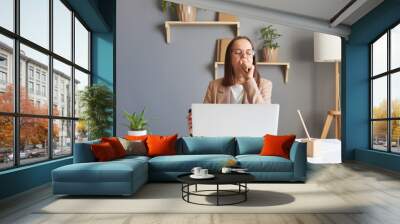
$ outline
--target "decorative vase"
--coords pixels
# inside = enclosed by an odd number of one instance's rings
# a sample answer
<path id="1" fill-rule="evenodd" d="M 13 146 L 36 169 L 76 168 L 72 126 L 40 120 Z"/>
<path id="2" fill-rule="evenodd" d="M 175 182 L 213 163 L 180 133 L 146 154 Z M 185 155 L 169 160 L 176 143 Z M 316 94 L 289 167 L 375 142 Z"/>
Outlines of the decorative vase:
<path id="1" fill-rule="evenodd" d="M 191 22 L 196 20 L 196 16 L 197 12 L 196 8 L 192 6 L 182 4 L 178 4 L 177 9 L 177 11 L 178 19 L 183 22 Z"/>
<path id="2" fill-rule="evenodd" d="M 131 136 L 140 136 L 147 135 L 147 130 L 138 130 L 134 131 L 130 130 L 129 132 L 128 130 L 128 135 Z"/>
<path id="3" fill-rule="evenodd" d="M 264 62 L 277 62 L 278 52 L 278 48 L 263 48 Z"/>

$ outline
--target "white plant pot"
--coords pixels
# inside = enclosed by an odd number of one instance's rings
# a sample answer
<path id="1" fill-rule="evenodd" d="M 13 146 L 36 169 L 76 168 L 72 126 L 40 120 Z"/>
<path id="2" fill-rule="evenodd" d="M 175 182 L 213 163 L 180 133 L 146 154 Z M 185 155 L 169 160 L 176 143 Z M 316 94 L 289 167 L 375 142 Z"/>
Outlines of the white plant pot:
<path id="1" fill-rule="evenodd" d="M 128 135 L 131 136 L 140 136 L 147 135 L 147 130 L 133 131 L 129 130 L 131 131 L 128 131 Z"/>

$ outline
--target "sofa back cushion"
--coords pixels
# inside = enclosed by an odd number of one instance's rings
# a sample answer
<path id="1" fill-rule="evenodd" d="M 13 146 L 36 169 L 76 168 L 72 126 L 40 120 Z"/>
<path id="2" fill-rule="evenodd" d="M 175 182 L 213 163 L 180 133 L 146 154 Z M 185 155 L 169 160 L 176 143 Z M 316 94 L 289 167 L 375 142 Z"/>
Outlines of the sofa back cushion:
<path id="1" fill-rule="evenodd" d="M 96 159 L 92 151 L 91 150 L 91 145 L 94 144 L 98 144 L 102 141 L 98 140 L 95 140 L 91 141 L 83 142 L 79 143 L 75 143 L 74 147 L 73 160 L 74 163 L 79 163 L 94 162 L 97 160 Z"/>
<path id="2" fill-rule="evenodd" d="M 235 142 L 233 137 L 182 137 L 178 149 L 178 154 L 186 154 L 190 155 L 201 154 L 218 154 L 235 155 Z"/>
<path id="3" fill-rule="evenodd" d="M 262 148 L 263 148 L 263 144 L 264 142 L 263 137 L 236 137 L 236 155 L 253 154 L 258 154 L 260 153 Z"/>

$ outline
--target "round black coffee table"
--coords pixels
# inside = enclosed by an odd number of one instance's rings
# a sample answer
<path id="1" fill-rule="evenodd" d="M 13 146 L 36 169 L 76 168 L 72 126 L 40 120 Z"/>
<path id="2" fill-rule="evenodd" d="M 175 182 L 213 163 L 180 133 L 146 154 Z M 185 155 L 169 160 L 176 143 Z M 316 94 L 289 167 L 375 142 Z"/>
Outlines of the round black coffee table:
<path id="1" fill-rule="evenodd" d="M 191 173 L 186 174 L 178 175 L 177 180 L 183 184 L 181 189 L 182 193 L 182 199 L 187 202 L 190 203 L 202 205 L 217 205 L 217 206 L 238 204 L 247 200 L 247 193 L 249 190 L 246 184 L 255 180 L 255 178 L 253 175 L 246 173 L 231 173 L 225 174 L 219 173 L 213 174 L 215 177 L 211 179 L 194 179 L 190 177 Z M 216 197 L 216 204 L 207 204 L 197 203 L 190 200 L 190 196 Z M 240 200 L 229 203 L 220 203 L 221 197 L 229 197 L 232 196 L 241 196 Z M 216 190 L 198 190 L 196 185 L 216 185 Z M 220 185 L 234 185 L 238 186 L 238 190 L 226 190 L 220 189 Z M 190 186 L 195 185 L 195 191 L 190 191 Z M 204 193 L 215 192 L 215 194 L 206 194 Z"/>

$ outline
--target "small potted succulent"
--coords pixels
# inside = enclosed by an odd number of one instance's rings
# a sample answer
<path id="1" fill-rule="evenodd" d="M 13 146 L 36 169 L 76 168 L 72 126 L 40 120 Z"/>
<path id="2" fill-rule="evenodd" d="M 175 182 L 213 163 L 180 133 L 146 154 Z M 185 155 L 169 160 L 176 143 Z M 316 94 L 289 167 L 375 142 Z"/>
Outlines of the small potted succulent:
<path id="1" fill-rule="evenodd" d="M 275 41 L 282 35 L 278 33 L 276 29 L 271 26 L 273 25 L 270 25 L 265 27 L 261 28 L 260 32 L 261 34 L 261 38 L 263 41 L 263 48 L 264 62 L 277 62 L 279 44 Z"/>
<path id="2" fill-rule="evenodd" d="M 171 2 L 164 0 L 162 0 L 161 3 L 161 7 L 164 14 L 166 14 L 168 8 L 171 14 L 172 13 L 176 12 L 178 17 L 179 21 L 188 22 L 196 21 L 197 10 L 196 7 L 191 6 L 182 4 L 179 4 Z"/>
<path id="3" fill-rule="evenodd" d="M 129 122 L 128 128 L 129 127 L 128 135 L 133 136 L 142 136 L 147 134 L 147 122 L 144 118 L 144 113 L 145 109 L 143 109 L 141 113 L 137 114 L 138 113 L 134 112 L 131 114 L 125 111 L 124 112 L 124 116 Z"/>

